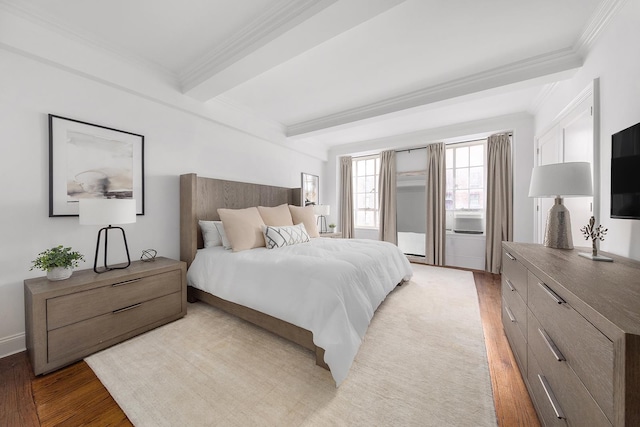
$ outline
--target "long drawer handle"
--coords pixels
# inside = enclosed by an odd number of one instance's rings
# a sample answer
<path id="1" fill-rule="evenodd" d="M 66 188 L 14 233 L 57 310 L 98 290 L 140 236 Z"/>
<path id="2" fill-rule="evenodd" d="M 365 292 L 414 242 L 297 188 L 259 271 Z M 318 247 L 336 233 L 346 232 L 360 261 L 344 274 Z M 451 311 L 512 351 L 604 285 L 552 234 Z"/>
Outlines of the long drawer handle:
<path id="1" fill-rule="evenodd" d="M 538 374 L 539 379 L 550 403 L 554 411 L 557 418 L 560 419 L 565 419 L 565 416 L 556 398 L 551 389 L 551 388 L 546 379 L 543 375 Z"/>
<path id="2" fill-rule="evenodd" d="M 125 281 L 112 284 L 112 287 L 115 287 L 129 284 L 140 281 L 142 279 L 140 278 L 136 278 L 138 279 L 133 279 Z"/>
<path id="3" fill-rule="evenodd" d="M 509 307 L 505 307 L 505 311 L 506 311 L 508 316 L 510 319 L 510 321 L 515 323 L 516 321 L 516 319 L 513 315 Z"/>
<path id="4" fill-rule="evenodd" d="M 509 281 L 511 280 L 505 279 L 506 283 L 511 291 L 515 291 L 515 289 L 511 282 Z"/>
<path id="5" fill-rule="evenodd" d="M 558 362 L 559 361 L 564 361 L 566 360 L 563 355 L 557 347 L 553 341 L 544 330 L 538 328 L 539 333 L 540 333 L 549 349 L 552 353 Z"/>
<path id="6" fill-rule="evenodd" d="M 124 312 L 138 307 L 142 305 L 142 303 L 139 303 L 126 307 L 112 311 L 112 314 L 116 314 Z"/>
<path id="7" fill-rule="evenodd" d="M 566 302 L 565 300 L 558 295 L 550 288 L 545 284 L 538 281 L 538 285 L 542 287 L 545 291 L 556 303 L 561 304 L 565 304 Z"/>
<path id="8" fill-rule="evenodd" d="M 513 261 L 517 260 L 516 259 L 515 257 L 508 252 L 505 252 L 505 253 L 509 259 L 511 259 Z"/>

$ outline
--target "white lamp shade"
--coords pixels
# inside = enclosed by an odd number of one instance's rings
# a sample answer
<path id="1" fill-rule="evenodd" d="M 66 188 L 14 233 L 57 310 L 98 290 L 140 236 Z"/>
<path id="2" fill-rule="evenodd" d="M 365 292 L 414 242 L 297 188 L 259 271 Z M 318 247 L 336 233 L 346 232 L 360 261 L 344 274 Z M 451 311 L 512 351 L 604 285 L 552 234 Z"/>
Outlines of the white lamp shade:
<path id="1" fill-rule="evenodd" d="M 593 193 L 590 163 L 586 162 L 568 162 L 564 163 L 551 164 L 535 167 L 532 172 L 529 193 L 529 197 L 554 197 L 558 196 L 569 197 L 591 196 Z"/>
<path id="2" fill-rule="evenodd" d="M 314 208 L 314 214 L 317 215 L 322 216 L 326 216 L 330 215 L 330 206 L 328 205 L 315 205 Z"/>
<path id="3" fill-rule="evenodd" d="M 83 225 L 106 225 L 136 223 L 136 201 L 133 199 L 80 199 L 79 204 L 79 222 Z"/>

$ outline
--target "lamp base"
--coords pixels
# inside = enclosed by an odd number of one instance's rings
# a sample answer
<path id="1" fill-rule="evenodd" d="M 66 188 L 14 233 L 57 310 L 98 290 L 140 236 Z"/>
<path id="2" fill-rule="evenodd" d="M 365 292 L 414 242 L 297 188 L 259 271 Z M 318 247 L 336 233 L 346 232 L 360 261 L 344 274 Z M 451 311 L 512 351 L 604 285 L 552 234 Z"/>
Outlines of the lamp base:
<path id="1" fill-rule="evenodd" d="M 124 269 L 128 268 L 131 263 L 128 248 L 126 237 L 123 227 L 114 227 L 110 225 L 108 227 L 104 227 L 99 230 L 98 234 L 94 264 L 93 271 L 98 274 L 113 270 Z M 122 233 L 125 249 L 127 257 L 127 265 L 118 267 L 109 266 L 107 257 L 108 255 L 108 230 L 119 229 Z M 101 237 L 103 230 L 104 232 L 104 266 L 102 269 L 98 269 L 98 257 L 100 245 Z"/>
<path id="2" fill-rule="evenodd" d="M 319 215 L 317 219 L 317 223 L 319 230 L 320 233 L 327 233 L 327 225 L 325 216 L 321 215 Z"/>
<path id="3" fill-rule="evenodd" d="M 548 212 L 547 217 L 545 234 L 543 244 L 546 247 L 562 249 L 572 249 L 574 248 L 572 240 L 570 216 L 568 209 L 564 206 L 562 197 L 556 196 L 554 204 Z"/>

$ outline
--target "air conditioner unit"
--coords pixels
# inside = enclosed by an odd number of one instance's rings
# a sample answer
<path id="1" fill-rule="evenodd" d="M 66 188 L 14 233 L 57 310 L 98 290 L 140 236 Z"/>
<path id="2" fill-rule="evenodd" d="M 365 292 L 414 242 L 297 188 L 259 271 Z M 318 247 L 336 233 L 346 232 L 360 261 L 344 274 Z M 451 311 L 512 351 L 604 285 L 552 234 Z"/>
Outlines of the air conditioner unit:
<path id="1" fill-rule="evenodd" d="M 453 231 L 457 233 L 476 234 L 480 234 L 484 233 L 484 212 L 480 211 L 460 211 L 454 213 L 454 224 Z"/>

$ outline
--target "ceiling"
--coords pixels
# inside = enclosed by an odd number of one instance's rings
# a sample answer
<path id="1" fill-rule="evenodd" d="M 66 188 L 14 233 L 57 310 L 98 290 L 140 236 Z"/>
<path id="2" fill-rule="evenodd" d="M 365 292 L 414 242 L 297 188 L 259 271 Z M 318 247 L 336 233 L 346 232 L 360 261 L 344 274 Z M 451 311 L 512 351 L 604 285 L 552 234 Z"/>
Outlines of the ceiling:
<path id="1" fill-rule="evenodd" d="M 109 0 L 0 0 L 1 4 L 113 54 L 151 72 L 163 74 L 175 90 L 202 103 L 224 103 L 280 127 L 289 140 L 328 147 L 519 112 L 533 112 L 551 83 L 568 76 L 581 66 L 586 51 L 598 32 L 605 9 L 617 0 L 331 0 Z"/>

